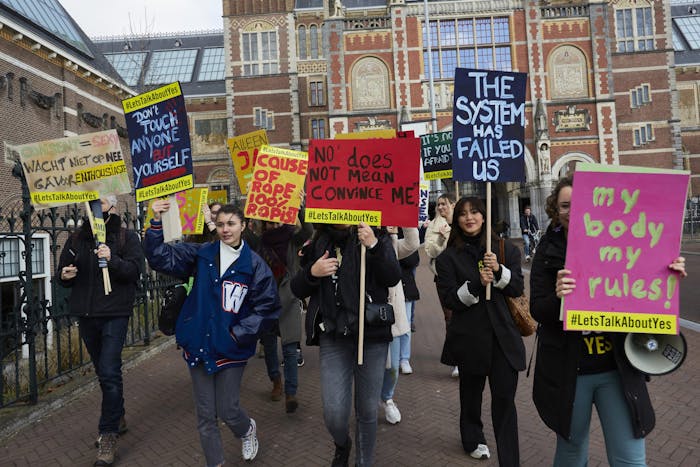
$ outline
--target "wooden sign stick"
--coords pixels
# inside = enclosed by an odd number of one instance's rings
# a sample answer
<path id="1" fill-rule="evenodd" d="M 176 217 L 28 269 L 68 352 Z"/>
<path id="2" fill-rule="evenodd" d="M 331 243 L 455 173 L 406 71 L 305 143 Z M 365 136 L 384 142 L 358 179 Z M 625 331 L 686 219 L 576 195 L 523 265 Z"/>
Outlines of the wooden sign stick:
<path id="1" fill-rule="evenodd" d="M 359 304 L 359 316 L 358 339 L 358 366 L 363 364 L 364 327 L 365 315 L 365 287 L 366 265 L 366 249 L 365 245 L 361 245 L 360 270 Z"/>
<path id="2" fill-rule="evenodd" d="M 491 182 L 486 182 L 486 217 L 485 221 L 486 225 L 486 252 L 491 252 L 491 199 Z M 486 300 L 491 300 L 491 282 L 486 287 Z"/>
<path id="3" fill-rule="evenodd" d="M 108 269 L 107 262 L 102 258 L 98 258 L 98 263 L 102 271 L 103 279 L 103 283 L 104 291 L 105 295 L 109 295 L 112 291 L 111 282 Z M 88 217 L 90 225 L 96 245 L 98 248 L 101 242 L 97 239 L 95 218 L 91 208 L 90 204 L 87 200 L 85 203 L 86 212 L 88 213 Z"/>

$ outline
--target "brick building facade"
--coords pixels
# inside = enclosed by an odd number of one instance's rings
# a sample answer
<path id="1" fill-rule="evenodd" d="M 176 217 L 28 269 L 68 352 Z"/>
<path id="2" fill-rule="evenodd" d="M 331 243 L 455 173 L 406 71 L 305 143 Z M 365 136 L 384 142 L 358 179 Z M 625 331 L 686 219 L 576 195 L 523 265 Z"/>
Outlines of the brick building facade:
<path id="1" fill-rule="evenodd" d="M 544 220 L 543 203 L 555 179 L 572 170 L 578 161 L 678 169 L 684 167 L 671 33 L 670 3 L 647 0 L 572 1 L 506 0 L 497 1 L 349 0 L 223 0 L 227 109 L 231 119 L 231 134 L 240 134 L 266 127 L 271 144 L 305 150 L 310 140 L 370 128 L 422 128 L 427 132 L 451 130 L 454 67 L 496 69 L 528 73 L 525 184 L 494 184 L 495 219 L 506 219 L 512 227 L 511 235 L 519 235 L 518 216 L 525 204 L 531 204 L 537 217 Z M 460 184 L 460 192 L 483 194 L 475 184 Z M 454 190 L 450 182 L 432 185 L 433 192 Z M 426 2 L 430 35 L 425 35 Z M 430 80 L 428 57 L 432 57 L 433 73 Z M 435 110 L 434 129 L 432 123 L 431 95 Z"/>
<path id="2" fill-rule="evenodd" d="M 5 143 L 17 145 L 116 128 L 120 134 L 122 147 L 128 148 L 121 100 L 135 94 L 96 49 L 91 41 L 63 10 L 53 10 L 62 23 L 60 27 L 51 29 L 53 23 L 29 16 L 0 2 L 0 149 L 4 163 L 0 165 L 0 206 L 7 212 L 21 205 L 21 192 L 19 180 L 11 175 L 14 162 L 6 160 Z"/>

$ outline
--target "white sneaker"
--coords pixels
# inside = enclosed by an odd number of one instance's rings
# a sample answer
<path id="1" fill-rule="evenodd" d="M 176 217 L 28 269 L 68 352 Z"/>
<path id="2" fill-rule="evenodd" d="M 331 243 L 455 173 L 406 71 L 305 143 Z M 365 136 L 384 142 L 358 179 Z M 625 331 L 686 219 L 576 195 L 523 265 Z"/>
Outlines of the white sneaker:
<path id="1" fill-rule="evenodd" d="M 400 412 L 398 408 L 394 402 L 392 398 L 382 403 L 385 413 L 385 417 L 388 423 L 395 424 L 401 421 L 401 416 Z"/>
<path id="2" fill-rule="evenodd" d="M 259 445 L 257 435 L 256 424 L 255 420 L 251 418 L 250 421 L 250 427 L 247 433 L 242 438 L 242 456 L 244 460 L 248 461 L 252 460 L 256 457 L 258 450 Z"/>
<path id="3" fill-rule="evenodd" d="M 452 372 L 451 371 L 451 376 L 454 378 L 458 378 L 459 376 L 459 371 L 457 366 L 454 366 Z"/>
<path id="4" fill-rule="evenodd" d="M 483 444 L 478 444 L 477 448 L 473 451 L 470 454 L 471 457 L 477 459 L 489 459 L 490 457 L 490 452 L 487 446 Z"/>
<path id="5" fill-rule="evenodd" d="M 400 363 L 399 368 L 401 373 L 404 374 L 409 375 L 407 374 L 412 374 L 413 372 L 412 368 L 408 360 L 401 360 Z"/>

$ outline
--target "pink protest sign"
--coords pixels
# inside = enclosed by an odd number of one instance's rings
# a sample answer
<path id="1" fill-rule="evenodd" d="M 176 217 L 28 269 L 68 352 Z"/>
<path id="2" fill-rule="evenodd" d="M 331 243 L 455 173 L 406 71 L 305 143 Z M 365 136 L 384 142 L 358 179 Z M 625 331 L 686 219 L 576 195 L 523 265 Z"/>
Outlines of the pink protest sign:
<path id="1" fill-rule="evenodd" d="M 565 299 L 562 306 L 565 330 L 578 330 L 678 334 L 679 274 L 668 269 L 668 265 L 679 255 L 682 224 L 689 177 L 688 172 L 619 166 L 612 167 L 593 164 L 580 164 L 574 177 L 567 247 L 566 268 L 571 270 L 576 281 L 576 290 Z"/>

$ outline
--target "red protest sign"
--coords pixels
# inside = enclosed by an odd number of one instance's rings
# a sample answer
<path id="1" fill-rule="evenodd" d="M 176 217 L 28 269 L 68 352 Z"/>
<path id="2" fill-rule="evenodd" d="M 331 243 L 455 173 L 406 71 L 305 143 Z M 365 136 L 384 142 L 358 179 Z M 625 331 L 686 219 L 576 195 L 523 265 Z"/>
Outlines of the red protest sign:
<path id="1" fill-rule="evenodd" d="M 415 227 L 418 216 L 419 187 L 420 141 L 414 138 L 395 138 L 391 139 L 345 140 L 312 140 L 309 149 L 309 164 L 306 195 L 306 221 L 315 223 L 356 224 L 362 221 L 371 225 Z"/>

